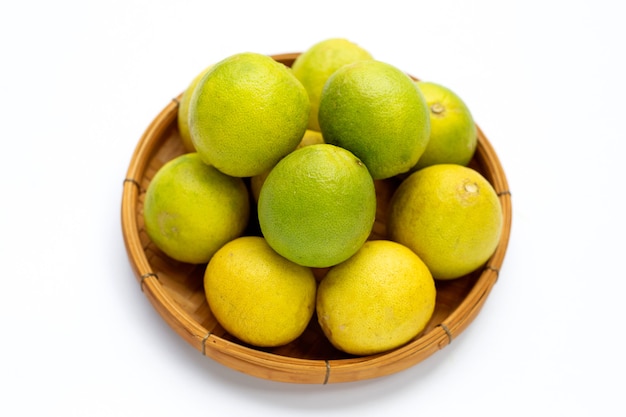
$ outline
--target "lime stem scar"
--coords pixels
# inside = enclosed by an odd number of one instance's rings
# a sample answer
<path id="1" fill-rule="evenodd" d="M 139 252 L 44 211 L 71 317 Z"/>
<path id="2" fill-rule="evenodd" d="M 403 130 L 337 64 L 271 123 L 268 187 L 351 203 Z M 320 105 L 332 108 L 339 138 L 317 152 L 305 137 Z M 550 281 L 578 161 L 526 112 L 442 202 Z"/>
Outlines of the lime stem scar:
<path id="1" fill-rule="evenodd" d="M 476 193 L 478 190 L 478 185 L 472 182 L 467 182 L 469 183 L 465 183 L 464 187 L 466 191 L 472 193 Z"/>
<path id="2" fill-rule="evenodd" d="M 430 110 L 431 108 L 432 113 L 436 114 L 440 114 L 444 112 L 445 108 L 441 103 L 435 103 L 431 105 Z"/>

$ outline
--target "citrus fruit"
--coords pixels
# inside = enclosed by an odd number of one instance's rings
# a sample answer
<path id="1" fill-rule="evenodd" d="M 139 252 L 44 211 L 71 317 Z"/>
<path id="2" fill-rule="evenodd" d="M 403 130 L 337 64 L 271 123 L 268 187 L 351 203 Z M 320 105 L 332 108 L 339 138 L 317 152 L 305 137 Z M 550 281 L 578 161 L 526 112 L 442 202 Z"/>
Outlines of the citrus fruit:
<path id="1" fill-rule="evenodd" d="M 228 176 L 203 162 L 197 153 L 187 153 L 170 160 L 159 169 L 148 186 L 145 197 L 143 211 L 146 232 L 154 244 L 168 256 L 179 261 L 197 264 L 208 262 L 211 256 L 225 243 L 243 233 L 248 222 L 250 209 L 247 189 L 242 179 Z"/>
<path id="2" fill-rule="evenodd" d="M 186 151 L 189 152 L 195 152 L 195 148 L 191 139 L 189 128 L 189 123 L 188 119 L 189 111 L 189 103 L 193 92 L 200 80 L 212 67 L 211 65 L 196 75 L 182 94 L 180 99 L 177 116 L 177 124 L 182 141 Z"/>
<path id="3" fill-rule="evenodd" d="M 388 231 L 391 239 L 405 245 L 414 251 L 428 266 L 435 279 L 453 279 L 466 275 L 484 264 L 493 253 L 499 241 L 503 220 L 502 209 L 497 195 L 491 184 L 478 172 L 468 167 L 452 164 L 440 164 L 424 168 L 412 174 L 402 182 L 395 192 L 389 205 L 388 222 Z"/>
<path id="4" fill-rule="evenodd" d="M 314 130 L 319 131 L 318 112 L 321 93 L 325 83 L 330 75 L 344 65 L 361 60 L 373 59 L 370 53 L 358 45 L 346 39 L 340 38 L 330 38 L 317 43 L 312 46 L 297 57 L 292 66 L 294 75 L 299 79 L 306 89 L 309 96 L 311 106 L 308 124 L 308 128 Z"/>
<path id="5" fill-rule="evenodd" d="M 357 355 L 368 355 L 383 352 L 403 345 L 420 333 L 426 326 L 433 314 L 436 300 L 436 289 L 432 275 L 422 260 L 413 251 L 398 243 L 386 240 L 372 240 L 366 242 L 356 254 L 344 262 L 331 268 L 319 285 L 316 305 L 318 320 L 326 336 L 333 345 L 344 352 Z"/>
<path id="6" fill-rule="evenodd" d="M 298 265 L 284 258 L 271 249 L 263 238 L 255 236 L 244 236 L 231 241 L 218 250 L 207 265 L 204 277 L 204 288 L 208 304 L 216 320 L 232 335 L 247 343 L 262 347 L 270 347 L 284 345 L 297 338 L 306 328 L 314 312 L 316 291 L 316 281 L 310 268 Z"/>
<path id="7" fill-rule="evenodd" d="M 271 247 L 284 257 L 299 264 L 312 267 L 328 267 L 343 261 L 355 253 L 367 239 L 374 222 L 376 207 L 376 198 L 373 180 L 364 164 L 350 152 L 342 148 L 327 144 L 316 144 L 297 149 L 281 160 L 270 172 L 261 189 L 258 204 L 258 215 L 261 232 Z"/>
<path id="8" fill-rule="evenodd" d="M 326 142 L 348 149 L 364 162 L 374 179 L 384 179 L 408 171 L 415 165 L 427 146 L 430 129 L 430 120 L 425 100 L 410 77 L 392 65 L 380 61 L 371 60 L 345 65 L 330 76 L 323 90 L 320 102 L 319 119 L 322 134 Z"/>
<path id="9" fill-rule="evenodd" d="M 306 129 L 310 105 L 306 90 L 287 67 L 268 56 L 249 52 L 232 55 L 217 63 L 199 82 L 193 92 L 189 106 L 189 126 L 193 145 L 204 161 L 230 176 L 247 177 L 260 174 L 270 169 L 284 156 L 296 148 Z"/>
<path id="10" fill-rule="evenodd" d="M 306 146 L 324 143 L 324 141 L 321 133 L 313 130 L 307 129 L 301 141 L 298 145 L 296 149 Z M 258 198 L 260 193 L 261 188 L 266 178 L 269 173 L 269 171 L 264 172 L 264 173 L 251 177 L 250 181 L 251 191 L 255 202 L 258 202 Z"/>
<path id="11" fill-rule="evenodd" d="M 430 111 L 430 137 L 427 147 L 414 168 L 416 170 L 430 165 L 446 163 L 468 165 L 475 151 L 477 144 L 477 130 L 471 113 L 467 105 L 455 92 L 444 86 L 432 82 L 418 81 L 416 84 L 424 97 Z"/>
<path id="12" fill-rule="evenodd" d="M 305 133 L 297 147 L 298 148 L 304 147 L 309 145 L 325 143 L 322 136 L 321 132 L 309 129 L 306 129 Z"/>

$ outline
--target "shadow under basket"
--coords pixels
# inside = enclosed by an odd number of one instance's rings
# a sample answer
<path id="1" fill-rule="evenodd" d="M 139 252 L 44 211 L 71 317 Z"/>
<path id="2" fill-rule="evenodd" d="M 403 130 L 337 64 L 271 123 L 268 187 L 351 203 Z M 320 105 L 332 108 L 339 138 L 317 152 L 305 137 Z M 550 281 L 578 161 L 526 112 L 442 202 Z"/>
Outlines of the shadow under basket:
<path id="1" fill-rule="evenodd" d="M 314 315 L 305 331 L 299 338 L 285 346 L 268 349 L 247 345 L 226 332 L 212 315 L 204 294 L 203 277 L 206 265 L 192 265 L 175 261 L 163 254 L 150 240 L 144 228 L 143 207 L 145 192 L 153 176 L 164 163 L 185 152 L 177 127 L 179 96 L 166 106 L 150 124 L 136 146 L 124 181 L 121 211 L 122 230 L 129 260 L 133 268 L 139 287 L 162 318 L 176 333 L 202 354 L 232 369 L 258 378 L 289 383 L 318 384 L 347 382 L 375 378 L 399 372 L 417 364 L 452 342 L 477 316 L 497 279 L 507 248 L 511 226 L 511 198 L 506 178 L 496 153 L 482 131 L 478 127 L 478 145 L 470 166 L 483 174 L 494 187 L 500 199 L 504 220 L 500 241 L 495 252 L 483 268 L 456 280 L 437 282 L 437 297 L 435 311 L 428 325 L 419 335 L 403 346 L 381 354 L 359 357 L 346 354 L 335 349 L 324 336 Z M 387 204 L 397 184 L 397 180 L 376 181 L 378 200 L 377 217 L 371 238 L 385 238 L 386 233 L 384 220 Z M 291 67 L 298 53 L 271 56 L 277 61 Z M 256 226 L 252 225 L 246 233 L 254 234 Z M 256 210 L 252 210 L 251 223 L 255 221 Z"/>

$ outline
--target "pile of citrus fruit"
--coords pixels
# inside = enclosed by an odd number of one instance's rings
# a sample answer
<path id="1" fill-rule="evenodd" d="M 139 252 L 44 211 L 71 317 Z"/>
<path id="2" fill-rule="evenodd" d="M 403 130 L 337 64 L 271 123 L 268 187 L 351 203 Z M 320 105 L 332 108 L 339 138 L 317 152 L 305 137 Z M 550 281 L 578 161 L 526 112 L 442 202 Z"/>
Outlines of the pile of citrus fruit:
<path id="1" fill-rule="evenodd" d="M 389 63 L 378 61 L 365 49 L 345 39 L 328 39 L 311 46 L 288 67 L 265 55 L 250 52 L 238 53 L 210 65 L 195 77 L 182 95 L 178 113 L 179 134 L 188 152 L 164 164 L 149 183 L 142 211 L 148 236 L 160 250 L 177 261 L 205 265 L 204 288 L 210 310 L 225 330 L 245 343 L 261 347 L 283 346 L 300 336 L 314 316 L 328 340 L 338 349 L 353 355 L 367 355 L 387 351 L 409 342 L 423 331 L 434 313 L 436 298 L 436 281 L 461 278 L 482 266 L 495 251 L 502 229 L 502 211 L 496 192 L 482 174 L 468 166 L 477 147 L 477 130 L 468 107 L 453 91 L 439 84 L 415 80 Z M 249 233 L 254 222 L 256 233 Z"/>

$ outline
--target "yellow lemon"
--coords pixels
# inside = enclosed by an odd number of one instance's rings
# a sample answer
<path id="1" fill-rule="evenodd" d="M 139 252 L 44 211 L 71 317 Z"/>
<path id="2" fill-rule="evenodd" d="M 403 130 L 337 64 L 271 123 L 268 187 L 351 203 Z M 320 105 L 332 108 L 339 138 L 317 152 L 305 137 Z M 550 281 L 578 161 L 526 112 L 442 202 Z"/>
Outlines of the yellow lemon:
<path id="1" fill-rule="evenodd" d="M 254 236 L 243 236 L 227 243 L 217 251 L 208 264 L 204 276 L 204 288 L 208 304 L 216 320 L 232 335 L 247 343 L 262 347 L 270 347 L 284 345 L 296 339 L 306 328 L 314 312 L 316 292 L 316 280 L 310 268 L 304 267 L 287 260 L 272 250 L 263 238 Z"/>
<path id="2" fill-rule="evenodd" d="M 326 142 L 348 149 L 364 162 L 374 179 L 383 179 L 407 172 L 415 165 L 427 146 L 430 132 L 430 119 L 427 105 L 423 97 L 410 77 L 392 65 L 379 61 L 372 60 L 358 62 L 344 66 L 330 76 L 323 90 L 320 102 L 319 119 L 321 130 Z"/>
<path id="3" fill-rule="evenodd" d="M 260 174 L 270 169 L 283 157 L 296 148 L 306 129 L 310 105 L 307 92 L 288 67 L 264 55 L 248 52 L 233 55 L 217 63 L 199 82 L 192 95 L 189 106 L 189 127 L 193 144 L 202 159 L 228 175 L 239 177 L 247 177 Z"/>
<path id="4" fill-rule="evenodd" d="M 315 144 L 325 143 L 322 136 L 321 132 L 312 130 L 311 129 L 307 129 L 297 148 L 299 148 Z"/>
<path id="5" fill-rule="evenodd" d="M 242 179 L 228 176 L 203 162 L 197 153 L 187 153 L 168 162 L 159 169 L 148 186 L 145 197 L 143 211 L 146 232 L 154 244 L 171 258 L 184 262 L 197 264 L 206 263 L 215 252 L 225 243 L 242 234 L 248 223 L 250 209 L 248 191 Z"/>
<path id="6" fill-rule="evenodd" d="M 200 80 L 212 67 L 211 65 L 198 74 L 190 83 L 181 96 L 177 116 L 177 124 L 183 144 L 187 152 L 195 152 L 195 148 L 193 144 L 189 130 L 189 103 L 193 92 Z"/>
<path id="7" fill-rule="evenodd" d="M 375 217 L 376 201 L 374 182 L 364 164 L 350 152 L 342 148 L 327 144 L 315 144 L 294 151 L 281 160 L 270 172 L 261 189 L 258 204 L 258 215 L 261 232 L 271 247 L 284 257 L 299 264 L 312 267 L 327 267 L 342 262 L 356 252 L 366 240 L 372 228 Z"/>
<path id="8" fill-rule="evenodd" d="M 455 279 L 474 271 L 486 262 L 496 249 L 500 237 L 503 221 L 502 209 L 497 195 L 491 184 L 478 172 L 468 167 L 452 164 L 440 164 L 424 168 L 412 174 L 402 182 L 395 192 L 389 205 L 388 222 L 388 231 L 391 239 L 405 245 L 414 251 L 428 266 L 435 279 Z"/>
<path id="9" fill-rule="evenodd" d="M 292 65 L 293 73 L 302 83 L 306 89 L 311 103 L 310 114 L 308 124 L 308 129 L 319 131 L 318 112 L 321 93 L 325 83 L 330 75 L 344 65 L 361 60 L 373 59 L 370 53 L 358 45 L 346 39 L 340 38 L 332 38 L 321 41 L 315 44 L 298 56 Z"/>
<path id="10" fill-rule="evenodd" d="M 474 154 L 477 144 L 477 130 L 471 113 L 467 105 L 455 92 L 444 86 L 430 82 L 420 81 L 415 83 L 424 97 L 430 111 L 430 122 L 431 128 L 430 137 L 427 147 L 414 168 L 416 170 L 430 165 L 447 163 L 463 165 L 468 165 Z"/>
<path id="11" fill-rule="evenodd" d="M 341 350 L 354 355 L 368 355 L 383 352 L 403 345 L 419 334 L 427 325 L 433 314 L 436 300 L 436 290 L 433 278 L 427 267 L 413 251 L 398 243 L 386 240 L 373 240 L 365 243 L 357 253 L 346 261 L 330 269 L 319 285 L 317 297 L 317 316 L 324 333 L 334 346 Z"/>

